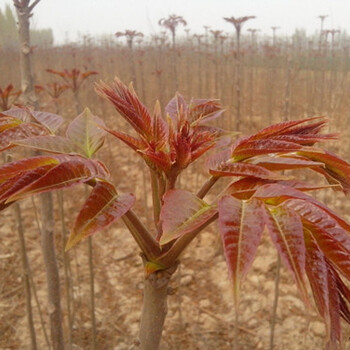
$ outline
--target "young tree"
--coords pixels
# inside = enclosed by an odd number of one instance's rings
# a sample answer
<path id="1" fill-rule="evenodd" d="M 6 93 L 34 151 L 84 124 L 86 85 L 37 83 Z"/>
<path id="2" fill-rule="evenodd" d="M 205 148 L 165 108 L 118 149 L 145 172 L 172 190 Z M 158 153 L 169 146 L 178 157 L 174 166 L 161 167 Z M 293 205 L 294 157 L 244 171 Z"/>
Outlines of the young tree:
<path id="1" fill-rule="evenodd" d="M 236 52 L 235 79 L 236 101 L 236 113 L 235 128 L 238 132 L 240 130 L 241 118 L 241 59 L 240 40 L 242 27 L 245 22 L 251 19 L 257 18 L 254 16 L 245 16 L 243 17 L 237 17 L 239 18 L 231 17 L 224 17 L 224 20 L 234 25 L 236 32 Z"/>
<path id="2" fill-rule="evenodd" d="M 176 30 L 177 28 L 180 24 L 186 27 L 187 23 L 182 16 L 180 16 L 173 14 L 174 15 L 169 15 L 168 18 L 163 18 L 159 20 L 158 24 L 164 27 L 170 31 L 171 32 L 172 40 L 173 59 L 174 87 L 175 91 L 179 90 L 178 89 L 178 84 L 177 69 L 176 64 L 177 66 L 176 54 L 177 56 L 176 49 Z"/>
<path id="3" fill-rule="evenodd" d="M 144 35 L 140 32 L 134 31 L 136 30 L 126 30 L 123 32 L 116 32 L 115 35 L 118 38 L 124 36 L 125 36 L 129 50 L 129 56 L 130 54 L 129 60 L 131 76 L 131 80 L 132 80 L 136 90 L 137 88 L 136 72 L 134 56 L 133 43 L 136 38 L 142 38 Z"/>
<path id="4" fill-rule="evenodd" d="M 179 93 L 165 106 L 166 120 L 156 102 L 153 114 L 142 104 L 133 90 L 117 79 L 111 84 L 100 83 L 97 87 L 97 92 L 111 102 L 120 114 L 134 129 L 136 136 L 108 128 L 103 121 L 86 110 L 69 124 L 65 137 L 42 135 L 8 143 L 8 147 L 16 145 L 39 149 L 50 154 L 20 159 L 0 167 L 0 210 L 27 196 L 85 183 L 93 188 L 78 215 L 66 246 L 68 250 L 83 239 L 106 227 L 121 218 L 137 243 L 143 259 L 145 275 L 143 304 L 138 345 L 143 350 L 158 350 L 167 310 L 168 285 L 185 249 L 211 222 L 217 221 L 223 244 L 228 269 L 233 285 L 235 308 L 239 303 L 239 289 L 252 264 L 265 227 L 284 264 L 291 273 L 303 300 L 309 305 L 306 278 L 310 283 L 316 305 L 326 324 L 326 349 L 339 349 L 341 342 L 340 318 L 350 323 L 350 291 L 341 278 L 350 280 L 350 224 L 307 192 L 330 187 L 347 193 L 350 189 L 350 164 L 330 152 L 315 146 L 316 143 L 335 139 L 337 135 L 319 133 L 327 123 L 322 117 L 279 123 L 261 130 L 255 134 L 235 140 L 223 142 L 224 132 L 208 123 L 221 116 L 223 111 L 216 100 L 193 100 L 188 104 Z M 135 202 L 134 194 L 120 193 L 110 181 L 107 167 L 93 156 L 103 144 L 106 133 L 113 135 L 135 151 L 144 161 L 150 172 L 152 188 L 154 229 L 146 228 L 132 209 Z M 215 151 L 208 159 L 209 178 L 198 191 L 187 191 L 180 188 L 177 180 L 180 174 L 210 149 Z M 288 170 L 308 169 L 324 177 L 330 183 L 317 185 L 296 180 Z M 205 197 L 222 178 L 231 178 L 230 185 L 212 202 L 208 202 Z M 9 131 L 19 121 L 14 116 L 3 119 L 2 125 Z M 223 146 L 214 150 L 216 143 Z"/>

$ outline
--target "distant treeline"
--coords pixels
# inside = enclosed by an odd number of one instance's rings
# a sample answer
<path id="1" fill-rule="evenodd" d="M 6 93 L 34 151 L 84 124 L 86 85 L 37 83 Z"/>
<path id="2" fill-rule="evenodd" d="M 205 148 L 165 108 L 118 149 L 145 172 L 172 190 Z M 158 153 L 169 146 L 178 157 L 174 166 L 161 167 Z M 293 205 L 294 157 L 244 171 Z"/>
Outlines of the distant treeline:
<path id="1" fill-rule="evenodd" d="M 0 10 L 0 48 L 5 49 L 18 49 L 19 45 L 17 37 L 18 33 L 16 21 L 16 16 L 11 9 L 10 5 L 6 5 L 4 13 Z M 40 30 L 33 29 L 31 32 L 31 46 L 49 46 L 53 45 L 54 38 L 53 37 L 53 33 L 51 29 L 38 29 Z"/>

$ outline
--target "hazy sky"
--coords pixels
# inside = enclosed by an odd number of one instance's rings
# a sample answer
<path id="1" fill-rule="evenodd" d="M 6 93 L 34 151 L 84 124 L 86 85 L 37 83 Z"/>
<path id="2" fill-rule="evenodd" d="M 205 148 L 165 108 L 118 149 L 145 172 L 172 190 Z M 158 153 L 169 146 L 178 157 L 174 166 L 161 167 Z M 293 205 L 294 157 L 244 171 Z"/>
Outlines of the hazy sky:
<path id="1" fill-rule="evenodd" d="M 161 30 L 158 24 L 158 20 L 171 14 L 181 15 L 188 23 L 191 33 L 204 33 L 203 25 L 208 25 L 213 29 L 232 33 L 234 29 L 231 23 L 224 22 L 223 17 L 254 15 L 258 17 L 246 23 L 243 29 L 254 28 L 260 29 L 261 33 L 272 34 L 270 26 L 279 26 L 278 35 L 293 33 L 295 28 L 305 28 L 310 35 L 320 28 L 320 21 L 316 16 L 321 15 L 329 15 L 324 24 L 324 29 L 346 29 L 350 34 L 350 0 L 42 0 L 35 9 L 32 25 L 36 29 L 52 27 L 56 42 L 63 42 L 67 37 L 71 40 L 77 40 L 77 32 L 95 35 L 122 31 L 129 29 L 141 31 L 145 34 L 154 34 Z M 13 3 L 8 0 L 0 0 L 0 8 L 4 8 L 6 3 Z M 183 28 L 178 31 L 183 33 Z"/>

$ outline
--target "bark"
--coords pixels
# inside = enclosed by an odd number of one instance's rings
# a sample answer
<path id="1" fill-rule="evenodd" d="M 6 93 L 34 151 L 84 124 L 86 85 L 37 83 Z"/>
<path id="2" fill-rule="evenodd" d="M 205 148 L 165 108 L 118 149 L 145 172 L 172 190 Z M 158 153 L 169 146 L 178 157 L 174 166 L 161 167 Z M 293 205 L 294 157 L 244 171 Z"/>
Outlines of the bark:
<path id="1" fill-rule="evenodd" d="M 60 298 L 60 290 L 59 273 L 57 263 L 54 240 L 54 222 L 52 197 L 51 193 L 45 193 L 40 196 L 41 206 L 42 227 L 41 238 L 42 251 L 47 278 L 48 298 L 48 309 L 50 321 L 52 346 L 54 350 L 64 350 L 64 340 L 62 326 L 62 320 Z"/>
<path id="2" fill-rule="evenodd" d="M 159 271 L 152 273 L 149 277 L 145 279 L 144 287 L 143 304 L 140 327 L 139 338 L 139 345 L 141 350 L 159 350 L 164 324 L 168 309 L 167 306 L 167 298 L 169 294 L 172 294 L 169 285 L 171 277 L 176 270 L 178 264 L 175 264 L 174 266 L 166 270 Z"/>
<path id="3" fill-rule="evenodd" d="M 64 350 L 64 342 L 62 326 L 62 320 L 60 300 L 59 275 L 55 250 L 53 224 L 54 224 L 53 213 L 53 205 L 52 196 L 49 192 L 40 196 L 42 223 L 41 242 L 43 255 L 47 278 L 48 297 L 51 332 L 52 345 L 54 350 Z M 24 104 L 30 105 L 37 109 L 37 100 L 35 96 L 34 81 L 32 73 L 31 62 L 30 29 L 30 24 L 29 20 L 32 15 L 33 8 L 38 4 L 40 0 L 35 0 L 32 2 L 29 0 L 14 0 L 18 21 L 18 26 L 19 40 L 21 48 L 20 53 L 20 60 L 22 93 L 22 97 Z"/>
<path id="4" fill-rule="evenodd" d="M 16 221 L 18 235 L 20 243 L 21 253 L 22 266 L 24 273 L 24 277 L 23 281 L 25 292 L 26 306 L 26 310 L 28 322 L 28 327 L 30 335 L 31 343 L 31 350 L 37 350 L 36 336 L 33 319 L 33 313 L 31 301 L 30 276 L 30 272 L 27 254 L 26 253 L 26 248 L 24 236 L 24 231 L 23 224 L 20 207 L 18 203 L 14 203 L 14 213 Z"/>
<path id="5" fill-rule="evenodd" d="M 31 63 L 31 56 L 32 50 L 30 44 L 30 25 L 29 21 L 31 16 L 31 12 L 34 6 L 29 6 L 29 1 L 24 0 L 20 1 L 14 1 L 15 6 L 18 20 L 18 30 L 20 46 L 20 60 L 21 82 L 22 95 L 21 96 L 25 104 L 28 104 L 35 107 L 37 106 L 37 100 L 35 94 L 33 77 Z M 35 5 L 38 2 L 34 2 Z"/>

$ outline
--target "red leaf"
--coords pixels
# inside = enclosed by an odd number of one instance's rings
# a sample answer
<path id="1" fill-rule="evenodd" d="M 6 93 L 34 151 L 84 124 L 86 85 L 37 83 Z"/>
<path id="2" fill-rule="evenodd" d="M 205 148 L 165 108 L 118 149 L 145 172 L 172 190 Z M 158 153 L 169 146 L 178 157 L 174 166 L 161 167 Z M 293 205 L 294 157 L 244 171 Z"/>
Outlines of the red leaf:
<path id="1" fill-rule="evenodd" d="M 24 198 L 34 194 L 43 192 L 50 191 L 72 186 L 84 182 L 86 182 L 95 177 L 105 177 L 106 175 L 105 168 L 101 167 L 98 162 L 77 156 L 69 156 L 59 164 L 50 170 L 45 174 L 36 180 L 32 182 L 15 193 L 6 200 L 12 201 Z"/>
<path id="2" fill-rule="evenodd" d="M 188 106 L 185 100 L 181 94 L 177 93 L 176 94 L 169 102 L 165 108 L 165 112 L 169 115 L 173 122 L 175 126 L 176 129 L 179 124 L 181 125 L 182 121 L 186 120 L 187 118 Z"/>
<path id="3" fill-rule="evenodd" d="M 303 226 L 299 215 L 289 208 L 281 206 L 276 206 L 278 207 L 267 208 L 266 213 L 266 223 L 272 240 L 281 257 L 282 260 L 288 269 L 292 274 L 303 299 L 306 304 L 309 304 L 307 294 L 307 290 L 304 279 L 305 267 L 305 250 Z"/>
<path id="4" fill-rule="evenodd" d="M 273 157 L 260 157 L 254 158 L 249 162 L 252 164 L 256 164 L 265 168 L 272 171 L 285 170 L 303 168 L 310 168 L 323 166 L 323 163 L 312 161 L 306 159 L 290 157 L 277 156 Z"/>
<path id="5" fill-rule="evenodd" d="M 36 111 L 30 111 L 31 114 L 36 121 L 40 124 L 44 126 L 52 133 L 58 130 L 58 129 L 61 125 L 63 122 L 63 118 L 60 116 L 56 114 L 46 112 Z"/>
<path id="6" fill-rule="evenodd" d="M 23 139 L 35 136 L 44 135 L 48 133 L 47 129 L 39 124 L 29 123 L 21 123 L 21 124 L 5 130 L 0 133 L 0 152 L 13 146 L 12 143 L 15 141 L 23 140 Z"/>
<path id="7" fill-rule="evenodd" d="M 294 210 L 300 215 L 305 222 L 314 225 L 321 231 L 325 231 L 332 235 L 332 236 L 349 250 L 350 250 L 350 225 L 347 223 L 328 208 L 324 206 L 320 203 L 314 202 L 295 199 L 285 201 L 285 205 Z"/>
<path id="8" fill-rule="evenodd" d="M 211 206 L 191 193 L 184 190 L 170 190 L 165 195 L 163 199 L 163 205 L 161 210 L 160 219 L 162 223 L 163 234 L 160 239 L 160 244 L 164 245 L 198 228 L 203 224 L 208 221 L 217 213 L 217 209 Z"/>
<path id="9" fill-rule="evenodd" d="M 325 257 L 319 248 L 316 242 L 307 230 L 305 232 L 306 258 L 306 270 L 317 307 L 326 324 L 326 338 L 328 349 L 339 350 L 338 344 L 341 340 L 340 311 L 340 305 L 339 294 L 334 275 L 327 262 Z"/>
<path id="10" fill-rule="evenodd" d="M 138 98 L 136 94 L 125 86 L 119 79 L 115 78 L 114 82 L 110 85 L 102 83 L 98 84 L 96 89 L 99 94 L 110 101 L 121 115 L 127 120 L 138 133 L 147 139 L 152 140 L 152 124 L 151 117 L 147 109 Z"/>
<path id="11" fill-rule="evenodd" d="M 306 122 L 319 119 L 322 119 L 322 117 L 314 117 L 300 120 L 296 120 L 284 122 L 272 125 L 259 131 L 259 132 L 255 134 L 250 137 L 251 140 L 265 139 L 270 138 L 277 135 L 288 134 L 297 134 L 310 129 L 316 124 L 311 124 L 302 126 L 298 128 L 299 125 Z M 319 124 L 324 125 L 325 121 L 320 122 L 316 123 L 318 127 Z"/>
<path id="12" fill-rule="evenodd" d="M 223 243 L 225 253 L 226 261 L 234 287 L 235 304 L 238 305 L 238 294 L 241 281 L 243 280 L 252 264 L 254 258 L 265 226 L 263 210 L 260 201 L 255 199 L 247 201 L 240 201 L 230 196 L 225 196 L 221 198 L 218 206 L 219 212 L 219 228 Z"/>
<path id="13" fill-rule="evenodd" d="M 146 148 L 147 147 L 147 143 L 145 141 L 137 139 L 131 136 L 121 132 L 105 128 L 103 129 L 107 131 L 107 132 L 124 142 L 124 143 L 130 147 L 135 151 L 142 150 Z"/>
<path id="14" fill-rule="evenodd" d="M 41 166 L 31 170 L 21 173 L 5 182 L 0 185 L 0 202 L 7 203 L 11 203 L 17 199 L 12 197 L 16 195 L 16 194 L 42 177 L 51 169 L 55 167 L 55 165 L 51 164 L 49 165 Z"/>
<path id="15" fill-rule="evenodd" d="M 22 123 L 22 122 L 20 119 L 4 115 L 5 114 L 0 113 L 0 133 L 6 130 L 7 129 L 15 127 Z"/>
<path id="16" fill-rule="evenodd" d="M 348 279 L 350 280 L 350 250 L 345 247 L 335 236 L 328 232 L 320 228 L 313 224 L 307 226 L 311 233 L 314 239 L 316 240 L 319 247 L 328 260 L 332 262 L 335 267 Z"/>
<path id="17" fill-rule="evenodd" d="M 223 163 L 219 168 L 215 169 L 210 169 L 210 174 L 214 176 L 240 176 L 253 177 L 263 179 L 280 180 L 287 179 L 290 177 L 271 172 L 263 167 L 257 165 L 246 163 Z"/>
<path id="18" fill-rule="evenodd" d="M 325 164 L 325 168 L 319 168 L 317 171 L 324 175 L 331 184 L 338 183 L 342 186 L 345 193 L 348 193 L 350 190 L 350 164 L 337 156 L 326 151 L 322 150 L 302 150 L 297 153 L 313 161 L 320 162 Z"/>
<path id="19" fill-rule="evenodd" d="M 71 140 L 65 137 L 50 135 L 31 137 L 21 140 L 13 142 L 14 145 L 27 147 L 30 148 L 35 148 L 33 149 L 54 153 L 63 154 L 78 153 L 77 147 L 73 144 Z"/>
<path id="20" fill-rule="evenodd" d="M 247 158 L 259 155 L 273 153 L 280 153 L 295 152 L 302 149 L 304 147 L 296 143 L 277 140 L 271 139 L 264 139 L 260 140 L 250 140 L 247 142 L 237 145 L 232 151 L 232 159 L 235 161 L 241 161 Z"/>
<path id="21" fill-rule="evenodd" d="M 46 165 L 50 165 L 54 166 L 60 163 L 57 157 L 43 156 L 38 156 L 34 157 L 28 158 L 21 160 L 8 163 L 0 167 L 0 184 L 5 181 L 23 172 L 33 170 L 36 168 L 41 167 Z"/>
<path id="22" fill-rule="evenodd" d="M 121 217 L 134 205 L 135 197 L 131 194 L 124 194 L 118 195 L 116 190 L 112 184 L 104 181 L 98 181 L 89 196 L 79 214 L 77 218 L 72 232 L 69 238 L 65 249 L 66 251 L 74 246 L 83 239 L 107 227 Z"/>

